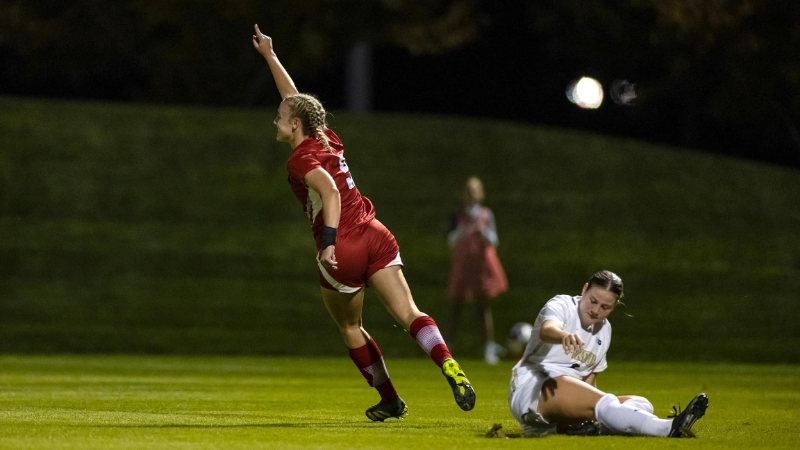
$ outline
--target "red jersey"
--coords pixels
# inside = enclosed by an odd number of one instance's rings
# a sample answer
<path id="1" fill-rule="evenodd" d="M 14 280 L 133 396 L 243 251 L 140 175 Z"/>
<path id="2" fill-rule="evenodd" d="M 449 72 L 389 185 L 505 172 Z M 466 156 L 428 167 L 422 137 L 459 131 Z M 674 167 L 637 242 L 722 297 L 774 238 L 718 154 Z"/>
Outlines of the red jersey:
<path id="1" fill-rule="evenodd" d="M 294 194 L 301 203 L 307 216 L 311 222 L 311 228 L 319 249 L 320 248 L 322 228 L 324 224 L 322 210 L 323 205 L 321 196 L 306 185 L 304 181 L 304 176 L 313 169 L 320 167 L 327 171 L 333 179 L 339 191 L 341 200 L 341 213 L 337 236 L 342 236 L 354 229 L 373 220 L 375 216 L 375 210 L 369 199 L 361 195 L 356 186 L 343 154 L 343 144 L 337 135 L 331 130 L 326 128 L 324 132 L 333 151 L 329 152 L 318 139 L 311 137 L 307 138 L 296 147 L 287 162 L 288 180 Z"/>

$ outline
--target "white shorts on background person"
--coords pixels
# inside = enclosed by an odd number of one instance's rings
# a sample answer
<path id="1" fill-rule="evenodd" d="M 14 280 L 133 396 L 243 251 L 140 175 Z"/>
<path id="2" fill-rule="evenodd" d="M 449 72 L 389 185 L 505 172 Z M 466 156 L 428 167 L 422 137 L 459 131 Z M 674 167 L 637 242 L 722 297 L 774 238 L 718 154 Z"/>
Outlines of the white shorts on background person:
<path id="1" fill-rule="evenodd" d="M 513 369 L 508 398 L 510 409 L 513 417 L 520 423 L 523 434 L 527 437 L 538 437 L 557 433 L 557 423 L 550 424 L 537 412 L 539 399 L 543 385 L 550 377 L 543 373 L 533 371 L 523 365 Z"/>

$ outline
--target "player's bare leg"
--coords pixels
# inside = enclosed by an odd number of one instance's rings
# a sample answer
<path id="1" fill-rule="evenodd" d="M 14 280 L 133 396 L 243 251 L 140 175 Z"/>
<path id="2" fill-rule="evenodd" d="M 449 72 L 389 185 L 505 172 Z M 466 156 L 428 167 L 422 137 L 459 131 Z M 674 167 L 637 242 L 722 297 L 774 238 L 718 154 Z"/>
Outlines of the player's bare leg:
<path id="1" fill-rule="evenodd" d="M 354 293 L 343 293 L 333 290 L 321 288 L 322 298 L 327 310 L 337 326 L 346 346 L 351 349 L 360 347 L 366 344 L 370 337 L 366 331 L 362 326 L 362 314 L 364 294 L 364 288 Z"/>
<path id="2" fill-rule="evenodd" d="M 331 316 L 336 324 L 349 351 L 349 355 L 370 386 L 376 389 L 382 399 L 379 403 L 367 409 L 365 413 L 370 420 L 383 422 L 386 418 L 395 418 L 402 419 L 409 413 L 405 402 L 400 398 L 391 381 L 379 348 L 362 326 L 362 312 L 364 293 L 364 288 L 354 293 L 341 293 L 337 291 L 321 288 L 323 301 Z"/>
<path id="3" fill-rule="evenodd" d="M 539 401 L 538 412 L 548 420 L 565 421 L 581 421 L 595 418 L 595 407 L 600 398 L 607 394 L 584 382 L 570 377 L 563 376 L 547 380 L 543 386 Z M 620 405 L 628 402 L 630 406 L 635 406 L 652 415 L 654 407 L 643 397 L 632 395 L 617 396 Z"/>
<path id="4" fill-rule="evenodd" d="M 475 393 L 459 364 L 454 360 L 434 320 L 420 311 L 416 306 L 400 266 L 391 266 L 378 271 L 369 279 L 369 283 L 375 290 L 379 298 L 386 308 L 399 324 L 410 333 L 412 337 L 431 357 L 434 362 L 440 367 L 452 390 L 455 400 L 459 407 L 466 411 L 471 410 L 475 403 Z"/>
<path id="5" fill-rule="evenodd" d="M 406 281 L 400 266 L 392 266 L 380 270 L 374 274 L 369 280 L 369 285 L 373 287 L 378 297 L 388 311 L 392 316 L 404 329 L 408 330 L 412 322 L 418 318 L 426 315 L 419 311 L 414 301 L 409 287 Z"/>
<path id="6" fill-rule="evenodd" d="M 691 428 L 695 421 L 704 415 L 708 402 L 704 394 L 700 394 L 687 405 L 687 411 L 672 420 L 660 419 L 651 413 L 652 407 L 643 397 L 627 396 L 618 397 L 611 394 L 607 394 L 584 382 L 567 376 L 560 376 L 544 382 L 537 411 L 549 422 L 571 422 L 595 419 L 614 434 L 682 437 L 691 435 Z M 632 405 L 623 405 L 622 400 Z"/>
<path id="7" fill-rule="evenodd" d="M 550 422 L 573 421 L 594 419 L 595 413 L 594 409 L 596 404 L 605 393 L 594 387 L 582 381 L 566 376 L 562 376 L 549 379 L 543 385 L 539 400 L 537 412 Z"/>

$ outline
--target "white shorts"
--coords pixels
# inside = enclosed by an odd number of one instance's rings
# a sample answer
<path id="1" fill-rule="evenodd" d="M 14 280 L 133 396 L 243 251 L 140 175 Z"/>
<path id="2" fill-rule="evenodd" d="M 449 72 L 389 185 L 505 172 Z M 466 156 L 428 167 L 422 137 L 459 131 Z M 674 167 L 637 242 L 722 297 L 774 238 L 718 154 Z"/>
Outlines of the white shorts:
<path id="1" fill-rule="evenodd" d="M 543 385 L 550 377 L 542 373 L 535 372 L 524 366 L 513 368 L 509 389 L 509 405 L 512 415 L 519 423 L 525 437 L 537 437 L 557 433 L 557 423 L 550 424 L 537 412 L 539 399 Z"/>

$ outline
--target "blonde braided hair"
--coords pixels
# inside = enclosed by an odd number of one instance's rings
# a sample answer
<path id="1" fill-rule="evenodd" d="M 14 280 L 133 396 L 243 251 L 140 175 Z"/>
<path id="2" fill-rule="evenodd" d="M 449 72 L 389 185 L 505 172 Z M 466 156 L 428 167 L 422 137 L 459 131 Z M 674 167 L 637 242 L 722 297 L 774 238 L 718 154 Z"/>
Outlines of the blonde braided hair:
<path id="1" fill-rule="evenodd" d="M 328 151 L 333 151 L 323 130 L 327 127 L 326 118 L 327 113 L 319 100 L 313 95 L 300 93 L 288 97 L 285 99 L 290 109 L 292 117 L 300 119 L 304 134 L 317 138 Z"/>

